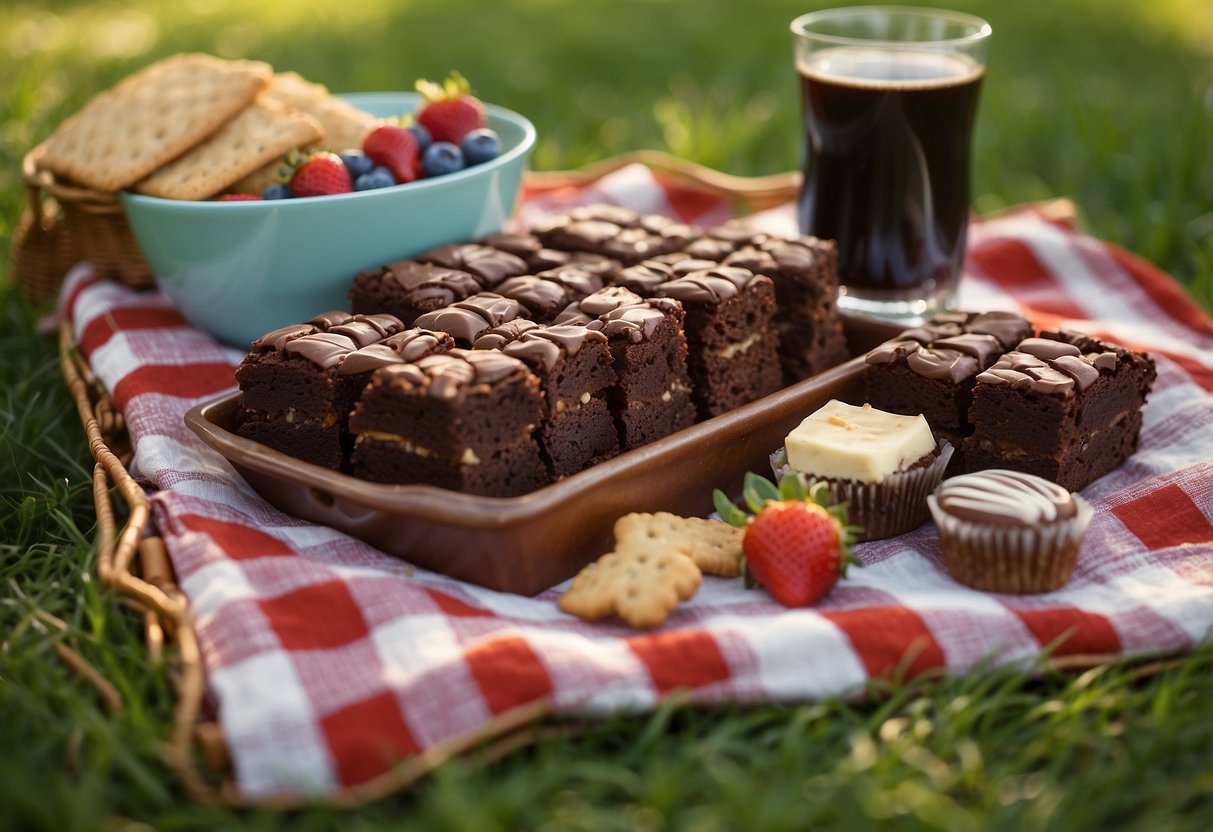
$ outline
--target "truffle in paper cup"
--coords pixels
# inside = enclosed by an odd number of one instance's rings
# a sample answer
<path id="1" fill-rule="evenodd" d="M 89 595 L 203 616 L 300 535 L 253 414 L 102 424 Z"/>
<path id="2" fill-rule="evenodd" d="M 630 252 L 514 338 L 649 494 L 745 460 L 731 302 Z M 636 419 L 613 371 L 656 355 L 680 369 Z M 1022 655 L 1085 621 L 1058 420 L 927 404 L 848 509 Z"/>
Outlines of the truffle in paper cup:
<path id="1" fill-rule="evenodd" d="M 956 581 L 983 591 L 1018 594 L 1051 592 L 1067 583 L 1074 569 L 1081 541 L 1093 513 L 1089 504 L 1081 497 L 1052 482 L 1031 474 L 1001 469 L 992 469 L 955 477 L 943 483 L 927 501 L 938 530 L 947 570 Z"/>
<path id="2" fill-rule="evenodd" d="M 865 405 L 861 408 L 832 401 L 807 418 L 789 435 L 784 447 L 770 456 L 776 480 L 789 475 L 801 476 L 809 488 L 820 481 L 826 485 L 831 503 L 847 503 L 848 523 L 862 528 L 855 536 L 858 541 L 884 539 L 911 531 L 930 519 L 926 500 L 939 484 L 955 450 L 947 440 L 934 437 L 922 416 L 910 417 L 885 413 Z"/>

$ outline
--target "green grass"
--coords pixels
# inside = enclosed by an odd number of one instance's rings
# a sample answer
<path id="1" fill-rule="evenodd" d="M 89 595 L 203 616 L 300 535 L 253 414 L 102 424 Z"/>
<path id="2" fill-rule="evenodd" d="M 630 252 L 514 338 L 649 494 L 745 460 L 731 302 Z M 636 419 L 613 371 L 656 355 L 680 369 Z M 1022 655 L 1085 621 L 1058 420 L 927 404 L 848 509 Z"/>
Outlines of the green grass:
<path id="1" fill-rule="evenodd" d="M 0 288 L 0 628 L 0 829 L 384 828 L 515 829 L 684 828 L 1213 829 L 1212 647 L 1203 648 L 1171 670 L 1139 680 L 1125 667 L 1080 676 L 987 671 L 853 704 L 661 710 L 652 715 L 612 720 L 488 763 L 454 762 L 411 791 L 350 814 L 318 807 L 301 813 L 239 812 L 189 803 L 159 757 L 172 712 L 167 670 L 144 659 L 140 620 L 94 579 L 91 462 L 74 408 L 59 377 L 54 340 L 35 332 L 43 309 L 29 308 L 6 282 Z M 528 113 L 542 135 L 532 163 L 539 169 L 572 167 L 636 147 L 656 147 L 737 174 L 762 174 L 793 168 L 799 157 L 798 117 L 786 22 L 809 7 L 791 2 L 628 0 L 607 5 L 539 0 L 494 5 L 466 0 L 324 4 L 200 0 L 171 4 L 139 1 L 17 3 L 0 18 L 0 46 L 7 56 L 0 92 L 0 255 L 5 255 L 24 197 L 17 167 L 22 154 L 91 94 L 153 58 L 182 48 L 262 58 L 342 90 L 411 88 L 413 79 L 461 68 L 485 98 Z M 956 3 L 991 19 L 996 33 L 975 143 L 975 203 L 981 211 L 1054 195 L 1074 198 L 1090 231 L 1148 257 L 1186 285 L 1207 309 L 1213 307 L 1213 12 L 1203 0 L 1068 0 L 1064 2 Z M 123 692 L 126 708 L 114 717 L 54 653 L 59 639 L 82 654 Z"/>

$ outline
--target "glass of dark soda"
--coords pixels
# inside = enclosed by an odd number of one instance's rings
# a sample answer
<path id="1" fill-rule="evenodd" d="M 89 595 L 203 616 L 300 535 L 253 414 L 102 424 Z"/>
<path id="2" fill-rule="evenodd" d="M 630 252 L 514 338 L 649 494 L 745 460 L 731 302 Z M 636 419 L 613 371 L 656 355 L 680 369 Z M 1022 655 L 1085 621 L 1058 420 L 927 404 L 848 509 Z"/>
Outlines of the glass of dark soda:
<path id="1" fill-rule="evenodd" d="M 970 200 L 970 145 L 991 28 L 986 21 L 968 14 L 915 7 L 859 6 L 803 14 L 792 22 L 804 120 L 805 154 L 798 209 L 801 232 L 837 241 L 842 289 L 838 303 L 844 311 L 908 322 L 919 321 L 950 305 L 955 297 L 963 265 Z"/>

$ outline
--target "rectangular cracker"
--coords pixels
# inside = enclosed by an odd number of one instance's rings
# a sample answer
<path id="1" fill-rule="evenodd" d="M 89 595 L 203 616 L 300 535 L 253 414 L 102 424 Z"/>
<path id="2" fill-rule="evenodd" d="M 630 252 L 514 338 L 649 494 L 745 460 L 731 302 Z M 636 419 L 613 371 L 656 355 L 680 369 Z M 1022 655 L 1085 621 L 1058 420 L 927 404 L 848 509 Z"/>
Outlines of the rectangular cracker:
<path id="1" fill-rule="evenodd" d="M 273 102 L 257 99 L 203 142 L 135 185 L 134 190 L 147 195 L 173 199 L 194 200 L 204 199 L 221 192 L 253 171 L 274 160 L 280 158 L 292 148 L 308 144 L 319 139 L 323 132 L 319 123 L 309 115 Z"/>
<path id="2" fill-rule="evenodd" d="M 323 146 L 336 153 L 349 149 L 361 149 L 363 139 L 368 131 L 381 120 L 355 107 L 350 103 L 331 94 L 325 86 L 308 81 L 296 72 L 278 72 L 264 95 L 273 100 L 311 115 L 318 120 L 324 129 Z"/>
<path id="3" fill-rule="evenodd" d="M 309 114 L 316 118 L 324 129 L 324 137 L 316 142 L 319 146 L 338 152 L 350 149 L 361 149 L 363 139 L 368 132 L 383 121 L 334 96 L 322 85 L 307 80 L 294 71 L 278 72 L 262 96 Z M 271 184 L 282 181 L 283 160 L 276 159 L 254 171 L 233 185 L 233 190 L 245 193 L 260 193 Z"/>
<path id="4" fill-rule="evenodd" d="M 250 61 L 227 61 L 204 54 L 181 54 L 156 62 L 94 97 L 77 113 L 62 123 L 45 143 L 45 151 L 39 163 L 42 168 L 86 186 L 110 193 L 131 186 L 202 141 L 244 108 L 271 82 L 273 71 L 267 63 Z"/>

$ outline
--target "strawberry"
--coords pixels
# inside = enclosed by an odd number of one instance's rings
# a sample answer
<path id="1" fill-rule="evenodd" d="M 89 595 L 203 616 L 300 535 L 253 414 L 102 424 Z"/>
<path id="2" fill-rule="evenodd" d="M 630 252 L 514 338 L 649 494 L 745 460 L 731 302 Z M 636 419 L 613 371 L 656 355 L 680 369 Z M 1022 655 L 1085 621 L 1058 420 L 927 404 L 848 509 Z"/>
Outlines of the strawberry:
<path id="1" fill-rule="evenodd" d="M 751 519 L 719 490 L 713 494 L 716 506 L 723 519 L 746 530 L 742 543 L 746 572 L 784 606 L 801 607 L 814 603 L 829 592 L 850 563 L 857 563 L 849 549 L 853 529 L 844 524 L 843 506 L 827 507 L 819 502 L 824 496 L 824 484 L 816 487 L 810 499 L 801 478 L 793 476 L 785 477 L 778 488 L 770 482 L 754 474 L 747 474 L 743 494 L 746 503 L 755 514 Z"/>
<path id="2" fill-rule="evenodd" d="M 416 81 L 416 89 L 426 98 L 416 115 L 416 121 L 427 129 L 435 141 L 448 141 L 458 146 L 466 134 L 473 130 L 487 126 L 485 111 L 481 101 L 470 94 L 470 89 L 467 79 L 457 72 L 452 72 L 450 77 L 442 84 L 424 80 Z"/>
<path id="3" fill-rule="evenodd" d="M 218 197 L 219 201 L 231 202 L 240 201 L 258 201 L 263 198 L 259 195 L 248 193 L 227 193 Z"/>
<path id="4" fill-rule="evenodd" d="M 297 197 L 319 196 L 346 193 L 353 191 L 353 185 L 347 168 L 339 156 L 330 152 L 318 152 L 306 158 L 295 169 L 289 182 L 292 193 Z"/>
<path id="5" fill-rule="evenodd" d="M 376 128 L 367 135 L 363 142 L 363 151 L 375 164 L 390 169 L 398 185 L 418 179 L 419 144 L 413 132 L 402 126 L 388 124 Z"/>

